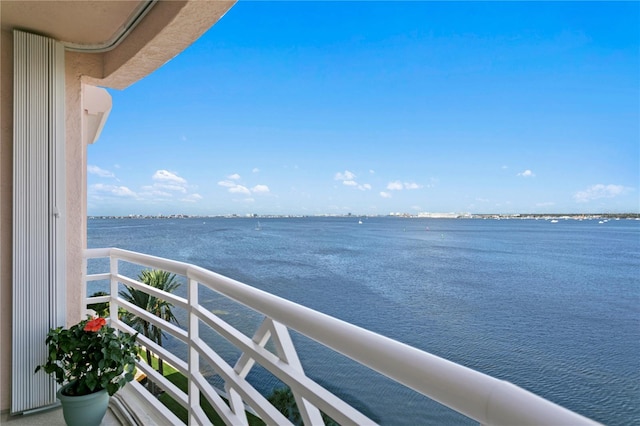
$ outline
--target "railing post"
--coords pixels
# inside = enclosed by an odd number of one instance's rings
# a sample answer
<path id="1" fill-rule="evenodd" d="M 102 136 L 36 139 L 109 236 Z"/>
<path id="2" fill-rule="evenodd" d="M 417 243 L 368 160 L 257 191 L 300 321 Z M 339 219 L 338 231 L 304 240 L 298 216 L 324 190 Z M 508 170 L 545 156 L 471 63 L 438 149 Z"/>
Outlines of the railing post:
<path id="1" fill-rule="evenodd" d="M 110 281 L 110 300 L 109 307 L 110 323 L 113 327 L 118 321 L 118 304 L 117 300 L 118 294 L 118 282 L 117 278 L 118 272 L 118 259 L 112 255 L 110 255 L 110 272 L 111 276 Z"/>
<path id="2" fill-rule="evenodd" d="M 82 263 L 82 281 L 83 285 L 81 287 L 81 298 L 82 302 L 81 311 L 81 319 L 87 318 L 88 313 L 87 300 L 88 296 L 87 291 L 88 282 L 87 278 L 88 272 L 88 262 L 86 250 L 83 254 Z"/>
<path id="3" fill-rule="evenodd" d="M 192 407 L 200 405 L 200 391 L 193 377 L 199 372 L 199 354 L 195 348 L 193 342 L 199 338 L 199 321 L 194 312 L 198 305 L 198 281 L 192 278 L 188 277 L 188 287 L 187 291 L 188 305 L 188 340 L 189 344 L 188 357 L 188 367 L 189 371 L 188 378 L 188 398 L 189 402 L 188 417 L 188 425 L 198 424 Z"/>

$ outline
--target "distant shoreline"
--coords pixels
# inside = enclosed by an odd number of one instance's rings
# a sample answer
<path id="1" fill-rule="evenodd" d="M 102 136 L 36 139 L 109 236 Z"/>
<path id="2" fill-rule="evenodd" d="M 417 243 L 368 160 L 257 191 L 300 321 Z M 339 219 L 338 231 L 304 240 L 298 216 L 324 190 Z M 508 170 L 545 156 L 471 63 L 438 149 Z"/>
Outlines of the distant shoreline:
<path id="1" fill-rule="evenodd" d="M 557 213 L 533 214 L 473 214 L 465 213 L 461 214 L 455 213 L 421 213 L 417 214 L 397 213 L 398 214 L 378 215 L 358 215 L 354 214 L 338 215 L 260 215 L 256 214 L 246 215 L 239 215 L 235 214 L 225 215 L 186 215 L 182 214 L 162 215 L 128 215 L 124 216 L 100 215 L 88 216 L 88 220 L 115 219 L 189 219 L 194 218 L 203 219 L 212 218 L 245 219 L 286 218 L 365 218 L 384 217 L 428 219 L 517 219 L 525 220 L 527 219 L 540 220 L 560 219 L 567 220 L 629 219 L 636 220 L 640 220 L 640 213 L 621 213 L 573 214 Z"/>

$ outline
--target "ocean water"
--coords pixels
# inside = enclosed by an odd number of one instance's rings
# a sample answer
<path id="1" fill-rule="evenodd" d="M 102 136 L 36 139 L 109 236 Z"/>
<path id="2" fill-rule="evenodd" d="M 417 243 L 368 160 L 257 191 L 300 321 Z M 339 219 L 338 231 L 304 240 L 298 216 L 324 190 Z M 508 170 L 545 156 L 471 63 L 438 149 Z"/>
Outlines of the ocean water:
<path id="1" fill-rule="evenodd" d="M 622 220 L 599 224 L 597 220 L 551 222 L 542 220 L 451 220 L 443 219 L 363 218 L 362 224 L 355 218 L 276 218 L 259 220 L 242 218 L 170 219 L 93 219 L 88 222 L 88 247 L 117 247 L 192 263 L 395 339 L 517 385 L 607 425 L 640 425 L 640 221 Z M 463 424 L 469 420 L 294 333 L 293 338 L 307 374 L 382 424 Z M 200 301 L 233 325 L 251 335 L 261 318 L 211 293 L 202 292 Z M 278 382 L 259 368 L 248 377 L 266 395 Z M 233 363 L 239 352 L 210 334 L 211 344 Z M 186 350 L 169 340 L 179 354 Z M 210 372 L 213 384 L 220 384 L 216 376 Z"/>

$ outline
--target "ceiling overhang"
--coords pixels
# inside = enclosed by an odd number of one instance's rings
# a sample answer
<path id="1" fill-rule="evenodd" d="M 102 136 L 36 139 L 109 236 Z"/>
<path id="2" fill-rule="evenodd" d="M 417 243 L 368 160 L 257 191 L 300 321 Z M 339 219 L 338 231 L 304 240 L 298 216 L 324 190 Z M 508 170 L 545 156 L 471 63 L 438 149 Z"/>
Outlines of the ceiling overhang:
<path id="1" fill-rule="evenodd" d="M 92 64 L 83 74 L 91 84 L 117 88 L 124 88 L 155 70 L 185 49 L 221 18 L 236 0 L 118 0 L 68 0 L 24 1 L 0 0 L 0 23 L 3 31 L 21 30 L 49 37 L 63 43 L 67 51 L 82 54 L 91 54 L 91 59 L 80 57 L 80 61 Z"/>
<path id="2" fill-rule="evenodd" d="M 158 0 L 98 1 L 94 0 L 78 1 L 25 1 L 3 0 L 1 6 L 1 15 L 2 29 L 18 29 L 28 32 L 32 32 L 52 38 L 63 43 L 67 49 L 72 50 L 92 52 L 102 52 L 115 48 L 140 21 Z"/>

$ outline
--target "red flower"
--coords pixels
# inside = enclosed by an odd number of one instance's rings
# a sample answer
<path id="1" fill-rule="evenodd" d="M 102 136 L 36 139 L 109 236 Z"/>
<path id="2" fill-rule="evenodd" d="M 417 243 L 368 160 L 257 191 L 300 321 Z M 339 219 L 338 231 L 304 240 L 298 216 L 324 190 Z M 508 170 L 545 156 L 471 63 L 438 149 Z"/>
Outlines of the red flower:
<path id="1" fill-rule="evenodd" d="M 101 317 L 97 317 L 87 322 L 87 323 L 84 328 L 84 331 L 95 332 L 99 331 L 105 324 L 106 326 L 106 321 L 105 319 Z"/>

